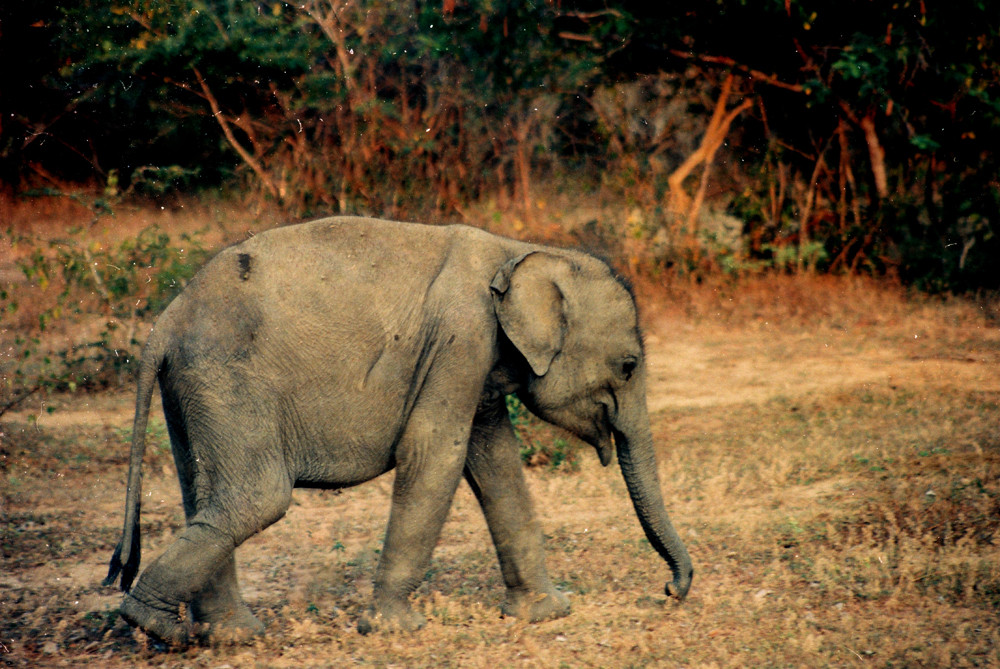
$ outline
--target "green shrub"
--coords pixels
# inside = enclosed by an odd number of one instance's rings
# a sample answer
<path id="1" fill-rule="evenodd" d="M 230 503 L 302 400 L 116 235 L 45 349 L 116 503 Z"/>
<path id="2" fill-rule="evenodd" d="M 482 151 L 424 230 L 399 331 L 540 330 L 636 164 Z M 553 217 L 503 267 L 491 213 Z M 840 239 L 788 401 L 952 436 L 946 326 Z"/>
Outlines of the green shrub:
<path id="1" fill-rule="evenodd" d="M 4 384 L 0 392 L 0 415 L 40 390 L 70 391 L 118 386 L 132 373 L 142 342 L 139 325 L 161 311 L 184 286 L 209 255 L 198 235 L 181 235 L 178 243 L 163 231 L 152 226 L 112 247 L 86 240 L 84 229 L 72 230 L 69 237 L 44 244 L 25 238 L 16 241 L 35 245 L 31 253 L 18 264 L 30 288 L 40 293 L 48 306 L 39 312 L 36 326 L 29 331 L 16 333 L 2 363 Z M 0 291 L 0 306 L 4 319 L 11 320 L 21 306 L 13 290 Z M 93 321 L 96 314 L 100 321 L 95 325 Z"/>
<path id="2" fill-rule="evenodd" d="M 578 453 L 576 446 L 565 438 L 553 434 L 553 429 L 531 414 L 515 395 L 509 395 L 506 399 L 508 413 L 520 443 L 520 455 L 523 462 L 529 466 L 546 467 L 551 470 L 564 470 L 575 471 L 579 468 Z"/>

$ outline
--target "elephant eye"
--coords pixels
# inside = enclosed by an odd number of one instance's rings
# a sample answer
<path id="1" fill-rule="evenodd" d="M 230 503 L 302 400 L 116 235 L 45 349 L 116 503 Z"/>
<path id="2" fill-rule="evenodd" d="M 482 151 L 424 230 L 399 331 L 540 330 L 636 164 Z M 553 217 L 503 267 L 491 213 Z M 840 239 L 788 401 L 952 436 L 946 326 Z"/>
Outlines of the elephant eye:
<path id="1" fill-rule="evenodd" d="M 626 359 L 622 362 L 621 373 L 623 378 L 627 381 L 631 378 L 638 364 L 637 360 L 631 357 Z"/>

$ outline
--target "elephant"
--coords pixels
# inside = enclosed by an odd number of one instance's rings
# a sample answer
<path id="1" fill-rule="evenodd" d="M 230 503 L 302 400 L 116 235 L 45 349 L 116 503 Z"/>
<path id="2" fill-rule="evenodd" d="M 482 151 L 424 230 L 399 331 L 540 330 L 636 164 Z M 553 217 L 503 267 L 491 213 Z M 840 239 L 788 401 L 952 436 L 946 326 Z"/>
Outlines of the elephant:
<path id="1" fill-rule="evenodd" d="M 644 350 L 633 292 L 605 262 L 583 252 L 517 241 L 464 225 L 428 225 L 342 216 L 270 229 L 216 254 L 156 319 L 139 362 L 123 534 L 112 556 L 106 586 L 120 579 L 123 620 L 166 643 L 184 645 L 196 638 L 252 638 L 264 629 L 240 595 L 233 550 L 285 515 L 295 487 L 337 489 L 357 485 L 395 469 L 386 534 L 375 573 L 372 603 L 358 618 L 358 631 L 419 629 L 426 621 L 408 602 L 424 575 L 459 483 L 465 478 L 485 516 L 506 588 L 501 613 L 537 621 L 568 615 L 569 599 L 553 585 L 543 559 L 543 535 L 529 495 L 505 398 L 512 393 L 539 418 L 567 430 L 594 448 L 605 467 L 615 452 L 641 527 L 672 573 L 665 593 L 680 600 L 688 593 L 693 573 L 690 556 L 664 508 L 646 402 Z M 151 399 L 157 382 L 182 494 L 186 527 L 139 578 L 141 471 Z"/>

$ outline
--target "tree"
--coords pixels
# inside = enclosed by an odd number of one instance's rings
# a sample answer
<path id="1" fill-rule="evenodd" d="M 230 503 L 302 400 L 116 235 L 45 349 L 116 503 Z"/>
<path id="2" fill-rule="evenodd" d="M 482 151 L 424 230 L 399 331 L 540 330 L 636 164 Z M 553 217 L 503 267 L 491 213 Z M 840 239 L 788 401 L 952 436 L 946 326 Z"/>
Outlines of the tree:
<path id="1" fill-rule="evenodd" d="M 945 5 L 908 0 L 892 4 L 795 0 L 759 2 L 716 0 L 634 10 L 630 43 L 613 64 L 620 72 L 693 66 L 704 72 L 738 77 L 741 94 L 754 100 L 753 115 L 743 123 L 736 145 L 759 181 L 737 201 L 736 212 L 748 216 L 758 254 L 766 247 L 823 241 L 829 269 L 891 271 L 927 287 L 956 288 L 1000 284 L 1000 276 L 990 267 L 1000 248 L 1000 185 L 993 147 L 1000 138 L 1000 16 L 987 1 Z"/>
<path id="2" fill-rule="evenodd" d="M 945 5 L 908 0 L 888 4 L 854 0 L 692 0 L 655 4 L 576 0 L 536 3 L 484 0 L 425 2 L 178 0 L 87 0 L 56 9 L 16 0 L 0 8 L 7 60 L 25 51 L 25 81 L 5 73 L 0 99 L 3 179 L 13 185 L 58 177 L 140 184 L 159 179 L 179 188 L 226 183 L 242 186 L 296 213 L 343 211 L 399 216 L 460 210 L 465 203 L 490 194 L 530 215 L 539 176 L 572 171 L 573 180 L 656 211 L 653 225 L 699 245 L 702 204 L 712 198 L 744 221 L 745 254 L 758 263 L 793 257 L 792 266 L 830 271 L 892 273 L 931 290 L 1000 286 L 992 261 L 1000 250 L 1000 182 L 994 147 L 1000 139 L 1000 15 L 984 0 Z M 48 42 L 50 49 L 28 49 L 23 37 Z"/>

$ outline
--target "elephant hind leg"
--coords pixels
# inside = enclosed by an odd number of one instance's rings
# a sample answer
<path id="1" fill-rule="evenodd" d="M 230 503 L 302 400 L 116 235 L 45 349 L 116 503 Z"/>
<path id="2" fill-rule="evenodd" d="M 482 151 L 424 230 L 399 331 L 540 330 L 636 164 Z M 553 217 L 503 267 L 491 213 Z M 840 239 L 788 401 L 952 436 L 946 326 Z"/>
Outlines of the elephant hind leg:
<path id="1" fill-rule="evenodd" d="M 144 571 L 137 584 L 122 603 L 121 614 L 126 621 L 169 643 L 185 644 L 195 622 L 209 622 L 209 636 L 245 638 L 261 632 L 262 626 L 239 596 L 233 550 L 246 539 L 281 518 L 287 509 L 291 499 L 291 482 L 286 476 L 271 475 L 244 480 L 238 490 L 219 491 L 201 503 L 182 534 Z"/>
<path id="2" fill-rule="evenodd" d="M 240 595 L 236 570 L 235 555 L 231 553 L 201 591 L 196 594 L 190 604 L 193 622 L 207 626 L 202 634 L 212 642 L 241 642 L 263 633 L 265 627 L 252 612 Z"/>
<path id="3" fill-rule="evenodd" d="M 190 622 L 185 615 L 186 605 L 234 550 L 232 539 L 215 528 L 199 523 L 188 526 L 173 544 L 143 572 L 138 582 L 125 597 L 120 608 L 121 615 L 129 624 L 140 628 L 155 638 L 168 643 L 180 645 L 186 644 L 191 630 Z"/>

